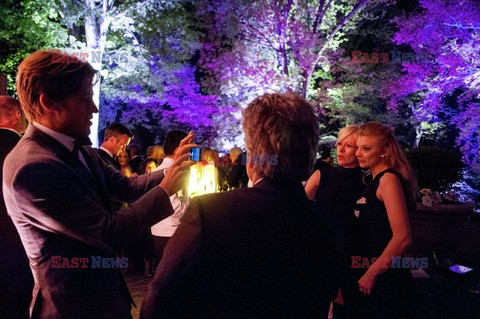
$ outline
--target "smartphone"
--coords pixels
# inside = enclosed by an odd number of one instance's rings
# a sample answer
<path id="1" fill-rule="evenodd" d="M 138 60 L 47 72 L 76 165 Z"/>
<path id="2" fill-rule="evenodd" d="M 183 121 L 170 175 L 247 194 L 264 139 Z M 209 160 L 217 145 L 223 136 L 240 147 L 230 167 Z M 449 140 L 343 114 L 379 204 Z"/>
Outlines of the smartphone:
<path id="1" fill-rule="evenodd" d="M 199 147 L 195 147 L 191 149 L 190 154 L 190 160 L 194 161 L 196 162 L 201 161 L 201 148 Z"/>
<path id="2" fill-rule="evenodd" d="M 462 275 L 467 273 L 473 270 L 473 269 L 466 266 L 462 266 L 462 265 L 457 264 L 450 267 L 448 268 L 453 272 L 454 272 L 458 274 L 462 274 Z"/>

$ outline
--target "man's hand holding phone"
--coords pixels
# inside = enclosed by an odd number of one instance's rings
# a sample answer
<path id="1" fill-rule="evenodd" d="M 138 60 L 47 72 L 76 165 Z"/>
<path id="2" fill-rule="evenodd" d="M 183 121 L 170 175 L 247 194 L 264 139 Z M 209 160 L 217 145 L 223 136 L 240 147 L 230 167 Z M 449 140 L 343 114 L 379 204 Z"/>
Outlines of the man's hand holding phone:
<path id="1" fill-rule="evenodd" d="M 175 154 L 175 160 L 173 164 L 168 169 L 162 181 L 159 186 L 164 189 L 169 196 L 174 194 L 181 189 L 184 184 L 184 180 L 185 174 L 189 169 L 193 162 L 189 161 L 191 148 L 197 147 L 197 145 L 193 144 L 194 136 L 192 130 L 180 143 L 178 148 Z"/>
<path id="2" fill-rule="evenodd" d="M 199 147 L 195 147 L 191 149 L 190 154 L 190 160 L 196 162 L 202 161 L 201 160 L 201 148 Z"/>

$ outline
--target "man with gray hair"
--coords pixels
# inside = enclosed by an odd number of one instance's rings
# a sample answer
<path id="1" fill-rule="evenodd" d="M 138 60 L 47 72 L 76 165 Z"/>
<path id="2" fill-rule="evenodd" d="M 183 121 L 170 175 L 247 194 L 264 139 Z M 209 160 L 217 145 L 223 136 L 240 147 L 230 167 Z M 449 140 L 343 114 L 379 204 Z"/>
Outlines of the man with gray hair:
<path id="1" fill-rule="evenodd" d="M 318 137 L 318 123 L 312 107 L 305 99 L 292 93 L 279 94 L 266 94 L 253 100 L 243 112 L 243 124 L 247 153 L 247 173 L 253 184 L 253 188 L 244 188 L 229 192 L 205 195 L 193 199 L 176 232 L 169 241 L 143 304 L 141 318 L 188 318 L 276 318 L 281 317 L 318 318 L 327 317 L 329 304 L 338 291 L 337 274 L 337 258 L 331 230 L 321 218 L 307 197 L 301 183 L 311 173 Z"/>

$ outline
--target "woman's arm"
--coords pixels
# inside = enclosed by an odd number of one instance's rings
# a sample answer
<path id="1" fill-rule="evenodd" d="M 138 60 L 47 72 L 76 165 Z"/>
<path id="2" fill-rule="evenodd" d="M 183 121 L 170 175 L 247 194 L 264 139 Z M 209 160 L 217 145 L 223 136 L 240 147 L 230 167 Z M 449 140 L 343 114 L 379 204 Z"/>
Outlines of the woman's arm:
<path id="1" fill-rule="evenodd" d="M 392 257 L 401 256 L 411 243 L 411 237 L 409 219 L 405 200 L 400 180 L 395 174 L 387 173 L 380 179 L 379 186 L 377 190 L 377 198 L 384 202 L 386 209 L 390 226 L 392 231 L 392 237 L 377 261 L 373 263 L 364 275 L 359 281 L 360 289 L 366 294 L 370 294 L 377 278 L 391 267 Z"/>
<path id="2" fill-rule="evenodd" d="M 316 170 L 311 176 L 307 182 L 305 186 L 305 191 L 307 195 L 307 196 L 310 200 L 314 200 L 316 193 L 317 189 L 318 189 L 321 177 L 321 173 L 320 170 Z"/>

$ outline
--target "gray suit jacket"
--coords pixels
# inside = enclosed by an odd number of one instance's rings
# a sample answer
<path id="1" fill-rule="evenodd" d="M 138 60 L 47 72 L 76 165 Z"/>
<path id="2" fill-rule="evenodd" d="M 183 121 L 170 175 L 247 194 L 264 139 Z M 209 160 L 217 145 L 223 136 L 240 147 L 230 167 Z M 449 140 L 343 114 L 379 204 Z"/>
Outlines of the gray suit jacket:
<path id="1" fill-rule="evenodd" d="M 158 186 L 163 177 L 162 171 L 143 176 L 128 178 L 104 164 L 92 148 L 83 146 L 81 151 L 89 165 L 89 169 L 61 143 L 31 125 L 24 136 L 5 160 L 3 187 L 7 209 L 18 231 L 29 258 L 35 282 L 31 311 L 33 317 L 64 318 L 82 317 L 89 318 L 129 318 L 132 300 L 118 266 L 111 262 L 103 263 L 104 258 L 116 258 L 115 251 L 130 237 L 143 231 L 173 212 L 168 195 Z M 115 212 L 111 210 L 109 200 L 113 194 L 125 201 L 134 202 L 126 208 Z M 73 262 L 76 258 L 88 258 L 87 267 L 83 268 Z M 101 259 L 100 266 L 94 264 L 93 259 Z M 57 262 L 51 261 L 60 257 L 60 269 Z"/>

